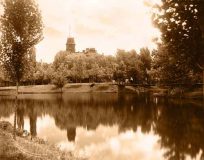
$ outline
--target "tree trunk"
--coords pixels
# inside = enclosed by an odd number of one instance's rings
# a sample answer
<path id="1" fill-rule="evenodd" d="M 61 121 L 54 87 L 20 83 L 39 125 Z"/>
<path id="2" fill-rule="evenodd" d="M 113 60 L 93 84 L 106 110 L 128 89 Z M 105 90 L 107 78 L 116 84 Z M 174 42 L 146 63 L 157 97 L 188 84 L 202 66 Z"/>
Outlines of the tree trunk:
<path id="1" fill-rule="evenodd" d="M 204 98 L 204 68 L 203 71 L 203 85 L 202 83 L 203 87 L 203 100 Z"/>
<path id="2" fill-rule="evenodd" d="M 203 66 L 199 64 L 197 64 L 199 68 L 203 71 L 203 80 L 202 84 L 203 90 L 203 100 L 204 98 L 204 66 Z"/>
<path id="3" fill-rule="evenodd" d="M 20 82 L 16 82 L 16 95 L 18 95 L 19 83 Z"/>

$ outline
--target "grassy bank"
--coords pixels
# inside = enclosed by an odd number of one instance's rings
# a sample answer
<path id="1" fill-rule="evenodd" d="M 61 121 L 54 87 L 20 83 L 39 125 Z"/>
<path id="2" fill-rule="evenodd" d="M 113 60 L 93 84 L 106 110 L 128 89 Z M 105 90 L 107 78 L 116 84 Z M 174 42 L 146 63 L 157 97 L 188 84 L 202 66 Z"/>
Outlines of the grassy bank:
<path id="1" fill-rule="evenodd" d="M 117 87 L 117 86 L 111 84 L 105 83 L 95 84 L 93 85 L 89 83 L 82 83 L 84 84 L 79 83 L 76 83 L 72 84 L 66 84 L 63 88 L 63 92 L 78 92 L 82 93 L 95 92 L 103 92 L 114 93 L 118 92 Z M 49 94 L 55 93 L 59 93 L 62 91 L 58 88 L 57 88 L 53 85 L 35 85 L 31 86 L 20 86 L 19 89 L 19 94 L 25 94 L 46 93 L 51 93 Z M 16 93 L 16 87 L 14 86 L 10 87 L 0 87 L 0 95 L 12 95 Z"/>
<path id="2" fill-rule="evenodd" d="M 106 93 L 115 93 L 119 92 L 118 90 L 118 86 L 111 83 L 68 83 L 63 88 L 63 93 L 95 93 L 99 92 Z M 33 85 L 31 86 L 20 86 L 19 89 L 19 94 L 41 94 L 45 94 L 60 93 L 61 91 L 62 90 L 53 85 Z M 149 89 L 142 87 L 140 87 L 126 86 L 123 91 L 123 92 L 128 93 L 133 93 L 138 94 L 143 92 L 147 92 Z M 12 95 L 16 94 L 16 87 L 14 86 L 10 87 L 0 87 L 0 95 Z"/>
<path id="3" fill-rule="evenodd" d="M 22 137 L 21 133 L 16 137 L 16 141 L 13 140 L 12 135 L 13 129 L 12 125 L 8 122 L 0 122 L 0 159 L 3 160 L 82 160 L 82 158 L 79 158 L 75 157 L 70 153 L 62 152 L 57 148 L 54 146 L 48 144 L 50 143 L 44 142 L 44 141 L 37 138 L 34 138 L 31 140 L 30 136 Z"/>
<path id="4" fill-rule="evenodd" d="M 125 93 L 132 93 L 137 94 L 149 92 L 158 97 L 162 97 L 183 98 L 196 98 L 200 99 L 203 98 L 203 93 L 202 88 L 190 89 L 185 89 L 181 91 L 179 88 L 173 88 L 173 89 L 162 87 L 155 86 L 150 88 L 140 87 L 126 86 L 123 91 Z M 119 92 L 118 90 L 118 86 L 110 83 L 93 83 L 95 84 L 89 83 L 70 83 L 65 85 L 62 89 L 64 93 L 94 93 L 98 92 L 107 93 L 115 93 Z M 48 94 L 61 93 L 61 89 L 60 89 L 53 85 L 34 85 L 32 86 L 20 86 L 19 89 L 19 94 Z M 13 87 L 0 87 L 0 96 L 7 95 L 15 95 L 16 93 L 16 87 L 12 86 Z"/>

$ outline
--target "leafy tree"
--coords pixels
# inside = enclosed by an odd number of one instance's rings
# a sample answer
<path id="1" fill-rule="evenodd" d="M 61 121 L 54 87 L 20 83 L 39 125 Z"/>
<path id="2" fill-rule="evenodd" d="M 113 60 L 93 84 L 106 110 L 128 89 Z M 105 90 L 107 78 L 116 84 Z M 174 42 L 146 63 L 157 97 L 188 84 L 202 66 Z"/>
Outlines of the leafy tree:
<path id="1" fill-rule="evenodd" d="M 0 67 L 0 81 L 4 79 L 4 76 L 3 71 L 1 65 Z"/>
<path id="2" fill-rule="evenodd" d="M 199 4 L 202 0 L 162 0 L 162 6 L 157 6 L 158 12 L 154 16 L 154 22 L 156 26 L 160 29 L 161 33 L 161 38 L 162 42 L 159 46 L 158 54 L 154 57 L 158 62 L 157 66 L 161 72 L 164 81 L 170 83 L 185 83 L 189 82 L 196 73 L 200 72 L 200 69 L 203 64 L 203 47 L 204 47 L 202 38 L 202 34 L 201 29 L 199 23 Z"/>
<path id="3" fill-rule="evenodd" d="M 50 82 L 52 78 L 52 74 L 53 70 L 52 68 L 52 64 L 50 64 L 42 62 L 37 62 L 36 64 L 35 71 L 33 75 L 33 77 L 34 83 L 39 85 L 40 84 L 46 84 L 50 83 Z"/>
<path id="4" fill-rule="evenodd" d="M 139 57 L 139 55 L 133 50 L 129 52 L 127 52 L 123 50 L 118 50 L 116 55 L 116 59 L 117 65 L 116 70 L 114 74 L 114 77 L 118 79 L 120 81 L 124 81 L 126 79 L 133 79 L 134 84 L 135 83 L 137 83 L 141 82 L 141 71 L 139 67 L 140 62 Z"/>
<path id="5" fill-rule="evenodd" d="M 34 0 L 4 0 L 2 3 L 4 11 L 3 15 L 2 15 L 0 20 L 1 24 L 1 52 L 0 56 L 6 76 L 10 78 L 14 82 L 16 83 L 18 93 L 18 87 L 19 83 L 22 79 L 26 71 L 28 63 L 29 55 L 34 45 L 36 45 L 42 38 L 42 33 L 43 27 L 41 18 L 41 14 L 39 10 L 37 5 Z"/>
<path id="6" fill-rule="evenodd" d="M 150 77 L 149 73 L 151 69 L 151 66 L 152 60 L 150 52 L 148 48 L 142 48 L 140 51 L 140 57 L 139 55 L 141 63 L 140 64 L 140 70 L 141 68 L 143 82 L 149 83 L 150 81 Z"/>
<path id="7" fill-rule="evenodd" d="M 96 54 L 70 54 L 65 51 L 58 52 L 53 63 L 53 69 L 57 69 L 62 63 L 65 71 L 66 69 L 66 75 L 67 79 L 73 82 L 94 82 L 92 81 L 98 82 L 111 81 L 111 80 L 113 76 L 114 67 L 116 63 L 116 61 L 115 57 L 109 56 L 105 56 L 100 54 L 94 53 Z"/>
<path id="8" fill-rule="evenodd" d="M 60 88 L 62 94 L 62 89 L 66 83 L 67 82 L 66 75 L 65 67 L 64 67 L 62 63 L 61 67 L 60 65 L 57 70 L 53 70 L 52 79 L 52 83 L 56 86 L 58 87 L 56 88 Z"/>
<path id="9" fill-rule="evenodd" d="M 59 68 L 59 67 L 62 63 L 66 63 L 66 59 L 67 53 L 62 51 L 58 52 L 55 56 L 54 60 L 53 65 L 55 69 L 58 68 Z"/>
<path id="10" fill-rule="evenodd" d="M 37 64 L 36 59 L 36 51 L 34 47 L 33 47 L 28 54 L 28 61 L 27 59 L 28 64 L 26 66 L 27 68 L 26 69 L 27 73 L 26 71 L 22 79 L 22 81 L 27 84 L 29 83 L 30 84 L 34 84 L 35 82 L 34 77 L 35 79 L 34 75 L 35 75 L 37 65 L 35 64 Z"/>

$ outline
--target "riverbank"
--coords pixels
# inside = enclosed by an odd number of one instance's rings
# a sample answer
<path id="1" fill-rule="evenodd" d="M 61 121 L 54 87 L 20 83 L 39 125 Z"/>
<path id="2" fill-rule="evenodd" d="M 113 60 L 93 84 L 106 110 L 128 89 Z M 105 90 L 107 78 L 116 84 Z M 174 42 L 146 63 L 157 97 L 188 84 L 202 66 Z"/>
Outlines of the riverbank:
<path id="1" fill-rule="evenodd" d="M 13 131 L 13 127 L 9 122 L 1 121 L 0 124 L 0 159 L 3 160 L 82 160 L 82 159 L 75 157 L 70 153 L 63 152 L 61 151 L 56 147 L 38 138 L 34 138 L 31 140 L 30 136 L 23 137 L 18 130 L 17 133 L 16 142 L 13 138 L 13 134 L 12 136 Z"/>
<path id="2" fill-rule="evenodd" d="M 194 99 L 202 99 L 204 98 L 203 95 L 203 89 L 201 88 L 195 88 L 191 89 L 187 88 L 173 88 L 157 87 L 153 87 L 148 90 L 152 93 L 152 95 L 156 97 L 160 97 L 177 98 Z"/>
<path id="3" fill-rule="evenodd" d="M 175 88 L 171 89 L 170 88 L 160 87 L 156 86 L 147 88 L 143 87 L 125 86 L 122 90 L 122 94 L 123 93 L 130 93 L 137 94 L 146 93 L 148 92 L 157 97 L 162 97 L 181 98 L 185 98 L 202 99 L 203 97 L 203 92 L 202 88 L 186 89 Z M 62 89 L 63 93 L 116 93 L 121 92 L 118 88 L 118 86 L 111 83 L 70 83 L 65 85 Z M 31 86 L 20 86 L 19 89 L 19 94 L 50 94 L 61 93 L 61 89 L 60 89 L 53 85 L 33 85 Z M 0 87 L 0 96 L 13 95 L 17 94 L 16 93 L 16 89 L 15 85 L 10 87 Z"/>
<path id="4" fill-rule="evenodd" d="M 72 84 L 67 84 L 63 87 L 62 91 L 65 92 L 75 93 L 76 92 L 82 93 L 97 92 L 101 92 L 114 93 L 118 92 L 117 86 L 107 83 L 100 83 L 96 84 L 86 83 L 74 83 Z M 61 89 L 60 89 L 53 85 L 33 85 L 31 86 L 20 86 L 19 89 L 19 94 L 46 94 L 61 93 Z M 0 95 L 12 95 L 16 93 L 16 87 L 14 86 L 10 86 L 12 87 L 0 87 Z"/>

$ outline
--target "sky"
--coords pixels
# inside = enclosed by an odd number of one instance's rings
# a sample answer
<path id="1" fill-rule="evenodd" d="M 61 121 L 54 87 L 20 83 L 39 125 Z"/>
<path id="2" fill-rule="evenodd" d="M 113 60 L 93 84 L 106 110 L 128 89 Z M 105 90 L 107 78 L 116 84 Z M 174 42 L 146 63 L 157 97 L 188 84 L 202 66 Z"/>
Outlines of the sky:
<path id="1" fill-rule="evenodd" d="M 66 38 L 70 36 L 75 38 L 76 47 L 76 51 L 81 51 L 87 48 L 95 48 L 99 53 L 107 55 L 115 55 L 117 49 L 121 49 L 130 50 L 134 49 L 138 51 L 143 47 L 149 47 L 151 50 L 157 46 L 152 41 L 154 38 L 159 36 L 159 31 L 153 27 L 151 20 L 151 13 L 149 5 L 159 0 L 88 0 L 36 0 L 42 13 L 43 22 L 45 27 L 44 30 L 44 38 L 36 47 L 37 61 L 52 62 L 57 52 L 65 50 Z"/>

